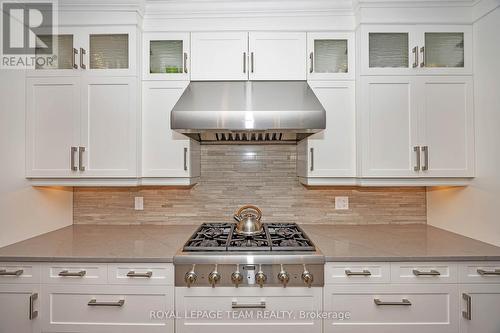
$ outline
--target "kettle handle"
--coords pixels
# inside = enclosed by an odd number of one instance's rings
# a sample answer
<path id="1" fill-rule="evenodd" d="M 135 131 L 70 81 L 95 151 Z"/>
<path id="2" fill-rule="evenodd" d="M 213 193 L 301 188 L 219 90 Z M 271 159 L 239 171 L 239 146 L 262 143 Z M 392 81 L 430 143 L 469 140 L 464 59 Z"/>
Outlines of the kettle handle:
<path id="1" fill-rule="evenodd" d="M 253 205 L 244 205 L 236 212 L 235 217 L 240 217 L 241 213 L 246 210 L 249 209 L 254 210 L 256 213 L 257 211 L 257 220 L 260 220 L 262 216 L 262 212 L 257 206 Z"/>

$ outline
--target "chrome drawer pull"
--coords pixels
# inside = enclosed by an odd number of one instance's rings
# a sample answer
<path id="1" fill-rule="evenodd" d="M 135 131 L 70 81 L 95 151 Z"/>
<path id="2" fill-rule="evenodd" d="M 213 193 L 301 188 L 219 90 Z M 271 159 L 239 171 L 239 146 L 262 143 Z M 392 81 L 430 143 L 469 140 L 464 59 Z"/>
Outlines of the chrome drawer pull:
<path id="1" fill-rule="evenodd" d="M 232 304 L 232 308 L 235 309 L 265 309 L 266 307 L 266 302 L 264 301 L 259 302 L 261 303 L 253 304 L 238 304 L 237 301 L 233 301 Z"/>
<path id="2" fill-rule="evenodd" d="M 22 269 L 14 271 L 8 271 L 4 269 L 2 270 L 0 270 L 0 276 L 16 276 L 18 277 L 23 274 L 24 271 Z"/>
<path id="3" fill-rule="evenodd" d="M 421 271 L 414 269 L 413 272 L 414 275 L 417 276 L 440 276 L 441 274 L 440 272 L 435 270 L 431 270 L 426 272 L 425 271 Z"/>
<path id="4" fill-rule="evenodd" d="M 467 294 L 463 293 L 462 296 L 462 297 L 466 302 L 466 310 L 464 311 L 462 311 L 462 317 L 470 321 L 472 318 L 472 303 L 471 296 Z"/>
<path id="5" fill-rule="evenodd" d="M 86 275 L 86 271 L 84 270 L 77 272 L 69 272 L 68 270 L 64 270 L 60 272 L 59 271 L 58 276 L 65 277 L 83 277 Z"/>
<path id="6" fill-rule="evenodd" d="M 477 273 L 482 276 L 500 276 L 500 269 L 496 269 L 493 271 L 488 271 L 481 269 L 477 269 Z"/>
<path id="7" fill-rule="evenodd" d="M 38 299 L 38 294 L 36 293 L 34 293 L 30 295 L 29 300 L 29 320 L 32 320 L 38 317 L 38 310 L 37 312 L 34 308 L 34 301 Z"/>
<path id="8" fill-rule="evenodd" d="M 410 306 L 413 304 L 407 299 L 402 299 L 402 301 L 400 302 L 384 302 L 379 299 L 374 299 L 374 303 L 378 306 Z"/>
<path id="9" fill-rule="evenodd" d="M 137 273 L 134 271 L 130 271 L 127 273 L 127 277 L 135 278 L 136 277 L 147 278 L 151 278 L 153 274 L 152 270 L 144 273 Z"/>
<path id="10" fill-rule="evenodd" d="M 96 299 L 92 299 L 88 302 L 88 306 L 98 306 L 117 307 L 121 307 L 124 305 L 125 301 L 123 299 L 116 302 L 97 302 L 97 300 Z"/>
<path id="11" fill-rule="evenodd" d="M 350 270 L 345 270 L 345 274 L 348 276 L 371 276 L 371 272 L 369 270 L 365 270 L 358 272 L 354 272 Z"/>

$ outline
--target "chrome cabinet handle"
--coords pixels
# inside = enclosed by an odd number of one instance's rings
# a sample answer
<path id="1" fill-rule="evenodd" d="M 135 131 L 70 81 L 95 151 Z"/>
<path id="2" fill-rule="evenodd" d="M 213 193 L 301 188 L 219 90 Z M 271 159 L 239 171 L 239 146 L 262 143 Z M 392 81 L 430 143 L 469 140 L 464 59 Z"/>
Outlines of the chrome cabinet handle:
<path id="1" fill-rule="evenodd" d="M 429 147 L 427 146 L 422 146 L 422 151 L 424 154 L 424 163 L 421 169 L 423 171 L 427 171 L 429 167 Z"/>
<path id="2" fill-rule="evenodd" d="M 414 152 L 416 152 L 416 165 L 414 167 L 414 171 L 420 171 L 421 167 L 421 151 L 419 146 L 414 146 L 413 149 Z"/>
<path id="3" fill-rule="evenodd" d="M 426 271 L 422 271 L 414 269 L 413 272 L 414 275 L 417 276 L 439 276 L 442 274 L 439 271 L 435 270 Z"/>
<path id="4" fill-rule="evenodd" d="M 188 73 L 187 64 L 187 60 L 188 56 L 187 53 L 184 53 L 184 73 Z"/>
<path id="5" fill-rule="evenodd" d="M 246 73 L 246 61 L 247 55 L 246 57 L 246 52 L 243 52 L 243 73 Z"/>
<path id="6" fill-rule="evenodd" d="M 91 299 L 88 303 L 87 305 L 90 306 L 96 306 L 115 307 L 121 307 L 125 304 L 125 300 L 123 300 L 123 299 L 116 302 L 97 302 L 97 300 L 95 299 Z"/>
<path id="7" fill-rule="evenodd" d="M 76 63 L 75 56 L 79 55 L 78 54 L 78 50 L 75 48 L 73 48 L 72 64 L 72 68 L 74 69 L 78 69 L 78 65 Z"/>
<path id="8" fill-rule="evenodd" d="M 38 298 L 38 294 L 36 293 L 34 293 L 30 295 L 29 300 L 29 320 L 32 320 L 38 317 L 38 310 L 37 312 L 34 308 L 34 303 Z"/>
<path id="9" fill-rule="evenodd" d="M 402 301 L 400 302 L 386 302 L 382 301 L 379 299 L 374 299 L 374 303 L 378 306 L 410 306 L 413 304 L 407 299 L 402 299 Z"/>
<path id="10" fill-rule="evenodd" d="M 84 270 L 82 270 L 78 272 L 69 272 L 68 270 L 64 270 L 60 272 L 59 271 L 58 276 L 65 277 L 83 277 L 86 275 L 86 271 Z"/>
<path id="11" fill-rule="evenodd" d="M 313 73 L 314 69 L 313 54 L 313 52 L 311 52 L 310 55 L 310 68 L 309 72 L 312 73 Z"/>
<path id="12" fill-rule="evenodd" d="M 412 50 L 413 55 L 414 53 L 414 61 L 412 67 L 414 68 L 418 67 L 419 62 L 418 59 L 418 46 L 415 46 Z"/>
<path id="13" fill-rule="evenodd" d="M 144 273 L 137 273 L 134 271 L 129 271 L 126 276 L 132 278 L 140 277 L 141 278 L 151 278 L 153 274 L 152 270 Z"/>
<path id="14" fill-rule="evenodd" d="M 84 63 L 84 57 L 86 54 L 86 50 L 82 48 L 80 48 L 80 68 L 85 69 L 86 69 L 86 65 Z"/>
<path id="15" fill-rule="evenodd" d="M 488 271 L 481 269 L 477 269 L 477 273 L 482 276 L 500 276 L 500 269 L 496 269 L 493 271 Z"/>
<path id="16" fill-rule="evenodd" d="M 310 171 L 314 171 L 314 148 L 310 148 Z"/>
<path id="17" fill-rule="evenodd" d="M 187 156 L 188 148 L 184 148 L 184 170 L 186 171 L 188 170 L 187 161 Z"/>
<path id="18" fill-rule="evenodd" d="M 238 304 L 237 301 L 233 301 L 232 304 L 232 308 L 235 309 L 265 309 L 266 307 L 266 302 L 264 301 L 259 302 L 261 303 L 251 304 L 252 303 L 246 304 Z"/>
<path id="19" fill-rule="evenodd" d="M 251 52 L 251 73 L 255 72 L 254 71 L 254 52 Z"/>
<path id="20" fill-rule="evenodd" d="M 346 277 L 347 276 L 371 276 L 371 272 L 369 270 L 365 270 L 357 272 L 354 272 L 350 270 L 345 270 Z"/>
<path id="21" fill-rule="evenodd" d="M 81 171 L 85 171 L 85 166 L 83 164 L 83 154 L 85 151 L 85 147 L 79 147 L 79 151 L 78 149 L 79 155 L 79 170 Z"/>
<path id="22" fill-rule="evenodd" d="M 422 60 L 420 64 L 420 67 L 425 67 L 425 48 L 423 45 L 420 49 L 421 54 L 422 58 Z"/>
<path id="23" fill-rule="evenodd" d="M 71 156 L 70 167 L 72 171 L 77 171 L 78 169 L 78 168 L 75 163 L 75 155 L 77 151 L 77 147 L 71 147 Z"/>
<path id="24" fill-rule="evenodd" d="M 472 318 L 472 301 L 471 296 L 463 292 L 462 297 L 466 302 L 466 310 L 464 311 L 462 311 L 462 317 L 470 321 Z"/>
<path id="25" fill-rule="evenodd" d="M 22 275 L 25 272 L 21 269 L 14 271 L 8 271 L 4 269 L 3 269 L 1 270 L 0 271 L 0 276 L 14 276 L 18 277 Z"/>

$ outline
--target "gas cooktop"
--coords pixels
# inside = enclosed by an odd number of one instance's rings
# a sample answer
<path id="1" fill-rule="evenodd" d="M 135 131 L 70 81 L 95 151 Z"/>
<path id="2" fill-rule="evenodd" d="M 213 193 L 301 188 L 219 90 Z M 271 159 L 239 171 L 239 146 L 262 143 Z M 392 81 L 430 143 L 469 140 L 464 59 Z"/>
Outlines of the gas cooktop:
<path id="1" fill-rule="evenodd" d="M 183 252 L 188 252 L 243 251 L 316 251 L 315 247 L 312 242 L 298 225 L 293 223 L 264 223 L 263 230 L 259 235 L 247 236 L 238 234 L 235 229 L 236 223 L 204 223 L 194 233 L 183 247 Z"/>

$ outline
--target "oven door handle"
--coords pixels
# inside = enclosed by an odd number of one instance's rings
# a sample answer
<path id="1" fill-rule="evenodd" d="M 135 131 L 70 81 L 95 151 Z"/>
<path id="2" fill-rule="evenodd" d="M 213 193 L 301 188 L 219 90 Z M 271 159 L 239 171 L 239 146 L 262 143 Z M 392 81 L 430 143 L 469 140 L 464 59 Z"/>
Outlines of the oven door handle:
<path id="1" fill-rule="evenodd" d="M 232 309 L 265 309 L 266 307 L 266 303 L 265 301 L 261 301 L 258 303 L 249 303 L 237 304 L 239 303 L 235 300 L 233 300 L 232 303 Z"/>

